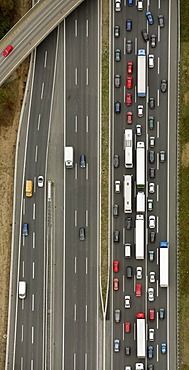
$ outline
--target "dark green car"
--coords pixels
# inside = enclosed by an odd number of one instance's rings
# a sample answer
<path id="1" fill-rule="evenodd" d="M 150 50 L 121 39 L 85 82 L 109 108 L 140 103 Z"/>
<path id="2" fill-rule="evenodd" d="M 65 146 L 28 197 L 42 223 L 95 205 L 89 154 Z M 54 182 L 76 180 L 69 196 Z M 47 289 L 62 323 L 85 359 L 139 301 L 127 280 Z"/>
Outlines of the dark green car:
<path id="1" fill-rule="evenodd" d="M 148 120 L 148 124 L 150 129 L 154 129 L 155 124 L 154 117 L 155 116 L 149 116 Z"/>

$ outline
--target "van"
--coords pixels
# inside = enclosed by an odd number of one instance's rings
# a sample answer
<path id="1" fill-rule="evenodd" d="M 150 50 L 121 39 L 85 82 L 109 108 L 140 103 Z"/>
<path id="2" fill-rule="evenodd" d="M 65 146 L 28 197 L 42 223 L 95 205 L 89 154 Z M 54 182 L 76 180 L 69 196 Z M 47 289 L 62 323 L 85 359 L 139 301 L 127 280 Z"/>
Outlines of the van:
<path id="1" fill-rule="evenodd" d="M 21 299 L 25 299 L 26 297 L 26 282 L 24 281 L 19 281 L 19 290 L 18 288 L 19 294 L 19 298 Z"/>
<path id="2" fill-rule="evenodd" d="M 26 180 L 26 195 L 27 197 L 31 197 L 32 196 L 32 192 L 33 186 L 32 180 Z"/>
<path id="3" fill-rule="evenodd" d="M 125 258 L 131 258 L 131 244 L 130 243 L 126 243 L 124 247 L 124 252 Z"/>

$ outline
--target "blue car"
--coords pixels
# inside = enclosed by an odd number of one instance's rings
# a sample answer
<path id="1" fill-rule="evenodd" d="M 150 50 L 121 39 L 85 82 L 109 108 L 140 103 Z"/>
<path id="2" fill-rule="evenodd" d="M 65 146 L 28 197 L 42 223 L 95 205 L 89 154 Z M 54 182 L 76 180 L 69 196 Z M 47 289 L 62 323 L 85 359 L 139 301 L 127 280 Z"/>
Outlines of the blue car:
<path id="1" fill-rule="evenodd" d="M 128 4 L 129 6 L 133 6 L 134 4 L 134 0 L 128 0 Z"/>
<path id="2" fill-rule="evenodd" d="M 167 352 L 167 344 L 166 343 L 162 343 L 161 346 L 161 353 L 164 354 Z"/>
<path id="3" fill-rule="evenodd" d="M 131 31 L 132 29 L 132 20 L 131 19 L 127 19 L 126 22 L 126 31 Z"/>
<path id="4" fill-rule="evenodd" d="M 154 24 L 154 21 L 151 11 L 147 11 L 146 13 L 146 17 L 149 24 L 152 25 Z"/>
<path id="5" fill-rule="evenodd" d="M 29 233 L 28 228 L 28 223 L 24 223 L 23 226 L 23 236 L 28 236 Z"/>

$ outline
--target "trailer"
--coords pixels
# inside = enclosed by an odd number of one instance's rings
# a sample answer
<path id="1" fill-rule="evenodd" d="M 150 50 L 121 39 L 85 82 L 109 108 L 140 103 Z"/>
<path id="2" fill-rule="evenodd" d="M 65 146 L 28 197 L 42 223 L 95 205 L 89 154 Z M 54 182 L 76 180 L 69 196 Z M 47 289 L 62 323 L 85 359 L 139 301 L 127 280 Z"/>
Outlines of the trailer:
<path id="1" fill-rule="evenodd" d="M 74 154 L 73 147 L 71 146 L 66 146 L 64 149 L 64 160 L 66 168 L 73 168 L 74 162 L 73 156 Z"/>
<path id="2" fill-rule="evenodd" d="M 146 338 L 145 321 L 145 314 L 142 312 L 138 312 L 136 316 L 137 320 L 137 357 L 140 358 L 145 358 L 146 354 Z"/>
<path id="3" fill-rule="evenodd" d="M 135 258 L 138 259 L 144 259 L 144 215 L 136 215 L 135 230 Z"/>
<path id="4" fill-rule="evenodd" d="M 138 50 L 137 59 L 137 93 L 139 97 L 145 97 L 146 95 L 146 53 L 145 49 L 140 49 Z"/>
<path id="5" fill-rule="evenodd" d="M 145 186 L 145 147 L 144 142 L 137 142 L 136 155 L 136 182 L 137 188 L 144 188 Z"/>
<path id="6" fill-rule="evenodd" d="M 136 198 L 136 212 L 140 213 L 144 213 L 145 211 L 145 193 L 143 192 L 138 192 Z"/>
<path id="7" fill-rule="evenodd" d="M 159 255 L 160 267 L 160 287 L 168 287 L 169 281 L 169 252 L 168 243 L 169 242 L 163 241 L 159 243 L 159 251 L 160 257 Z"/>

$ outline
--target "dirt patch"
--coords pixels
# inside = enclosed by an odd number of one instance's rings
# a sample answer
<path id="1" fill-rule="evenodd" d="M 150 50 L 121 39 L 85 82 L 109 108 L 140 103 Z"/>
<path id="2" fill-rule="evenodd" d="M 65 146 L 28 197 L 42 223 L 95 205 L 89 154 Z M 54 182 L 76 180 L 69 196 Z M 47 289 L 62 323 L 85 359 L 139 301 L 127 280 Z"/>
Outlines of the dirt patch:
<path id="1" fill-rule="evenodd" d="M 181 163 L 183 167 L 189 167 L 189 143 L 186 143 L 183 148 L 182 153 L 181 159 Z"/>

